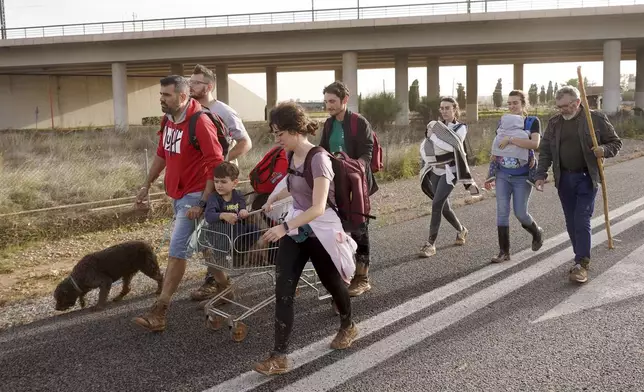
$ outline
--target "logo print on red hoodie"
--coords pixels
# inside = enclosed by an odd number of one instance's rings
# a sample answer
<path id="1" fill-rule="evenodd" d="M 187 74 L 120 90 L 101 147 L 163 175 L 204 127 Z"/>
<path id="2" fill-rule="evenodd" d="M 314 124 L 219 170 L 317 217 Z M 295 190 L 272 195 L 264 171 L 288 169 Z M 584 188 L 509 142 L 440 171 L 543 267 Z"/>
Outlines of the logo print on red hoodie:
<path id="1" fill-rule="evenodd" d="M 164 149 L 172 154 L 172 153 L 177 154 L 181 154 L 181 142 L 183 131 L 179 129 L 174 129 L 167 126 L 164 128 L 163 141 Z"/>

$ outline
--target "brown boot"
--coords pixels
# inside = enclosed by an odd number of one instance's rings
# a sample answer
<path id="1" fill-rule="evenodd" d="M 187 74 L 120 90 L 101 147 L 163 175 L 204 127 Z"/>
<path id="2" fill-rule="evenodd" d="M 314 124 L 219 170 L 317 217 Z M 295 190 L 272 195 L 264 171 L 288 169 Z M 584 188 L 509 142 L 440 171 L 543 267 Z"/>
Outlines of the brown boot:
<path id="1" fill-rule="evenodd" d="M 197 307 L 198 310 L 203 310 L 208 302 L 213 298 L 218 295 L 225 290 L 229 288 L 232 284 L 232 283 L 229 277 L 226 283 L 215 283 L 215 294 L 204 300 L 199 303 Z M 234 290 L 230 290 L 224 297 L 222 297 L 232 301 L 235 300 Z M 222 305 L 227 303 L 229 303 L 220 297 L 217 302 L 213 305 L 216 306 Z"/>
<path id="2" fill-rule="evenodd" d="M 215 280 L 211 278 L 202 284 L 198 289 L 191 293 L 190 297 L 194 301 L 201 301 L 212 298 L 217 294 L 218 289 Z"/>
<path id="3" fill-rule="evenodd" d="M 338 332 L 336 336 L 333 340 L 330 345 L 331 348 L 337 350 L 342 350 L 350 347 L 353 342 L 357 337 L 358 333 L 358 329 L 354 322 L 349 327 L 345 329 L 341 328 Z"/>
<path id="4" fill-rule="evenodd" d="M 258 363 L 254 366 L 254 370 L 262 374 L 269 376 L 274 375 L 283 374 L 291 370 L 290 364 L 286 356 L 278 356 L 273 354 L 266 359 Z"/>
<path id="5" fill-rule="evenodd" d="M 369 266 L 363 262 L 358 262 L 356 265 L 356 272 L 352 280 L 348 289 L 349 295 L 352 297 L 360 296 L 365 292 L 371 290 L 371 286 L 369 280 L 368 274 Z"/>
<path id="6" fill-rule="evenodd" d="M 166 326 L 166 316 L 168 307 L 168 303 L 157 300 L 150 310 L 142 316 L 137 317 L 133 319 L 136 324 L 143 327 L 152 332 L 161 332 L 165 330 Z"/>

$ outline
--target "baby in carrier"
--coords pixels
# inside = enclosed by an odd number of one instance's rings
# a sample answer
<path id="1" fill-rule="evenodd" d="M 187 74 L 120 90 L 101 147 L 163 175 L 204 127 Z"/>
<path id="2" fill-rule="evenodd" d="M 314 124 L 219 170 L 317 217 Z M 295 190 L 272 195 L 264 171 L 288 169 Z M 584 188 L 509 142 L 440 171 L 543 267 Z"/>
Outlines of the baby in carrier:
<path id="1" fill-rule="evenodd" d="M 492 144 L 491 153 L 491 162 L 488 175 L 486 182 L 495 178 L 497 170 L 501 167 L 508 169 L 520 169 L 528 164 L 528 177 L 527 182 L 534 186 L 537 168 L 536 159 L 535 154 L 533 150 L 520 147 L 509 143 L 502 149 L 498 146 L 504 138 L 526 139 L 530 138 L 530 131 L 525 129 L 525 121 L 523 117 L 519 115 L 509 114 L 504 114 L 499 122 L 496 136 Z"/>

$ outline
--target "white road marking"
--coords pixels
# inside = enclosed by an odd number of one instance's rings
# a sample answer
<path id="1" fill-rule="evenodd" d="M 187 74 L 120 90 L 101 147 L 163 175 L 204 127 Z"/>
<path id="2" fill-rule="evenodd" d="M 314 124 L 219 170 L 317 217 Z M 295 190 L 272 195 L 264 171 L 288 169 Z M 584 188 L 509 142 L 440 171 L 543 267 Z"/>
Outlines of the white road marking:
<path id="1" fill-rule="evenodd" d="M 280 390 L 284 392 L 315 391 L 326 391 L 336 387 L 385 361 L 472 314 L 477 311 L 561 266 L 571 260 L 571 247 L 569 247 L 536 264 L 526 268 L 424 319 L 376 343 L 322 369 Z M 641 211 L 612 226 L 612 234 L 616 235 L 644 221 L 644 211 Z M 592 236 L 593 247 L 607 241 L 606 231 L 602 231 Z"/>
<path id="2" fill-rule="evenodd" d="M 397 306 L 357 324 L 360 331 L 359 338 L 363 338 L 388 326 L 389 325 L 425 309 L 445 299 L 488 279 L 533 257 L 549 250 L 569 240 L 567 232 L 563 232 L 545 241 L 541 249 L 537 252 L 527 249 L 515 254 L 510 262 L 499 264 L 491 264 L 481 269 Z M 248 391 L 271 380 L 272 379 L 251 370 L 206 390 L 208 392 Z M 294 369 L 316 360 L 332 351 L 328 346 L 335 335 L 332 335 L 295 351 L 289 355 Z M 609 216 L 614 219 L 644 205 L 644 196 L 609 212 Z M 604 217 L 600 216 L 591 220 L 591 227 L 596 227 L 604 224 Z M 570 249 L 564 251 L 570 253 Z"/>
<path id="3" fill-rule="evenodd" d="M 591 280 L 567 299 L 533 322 L 535 323 L 593 308 L 644 294 L 644 244 L 599 276 Z"/>

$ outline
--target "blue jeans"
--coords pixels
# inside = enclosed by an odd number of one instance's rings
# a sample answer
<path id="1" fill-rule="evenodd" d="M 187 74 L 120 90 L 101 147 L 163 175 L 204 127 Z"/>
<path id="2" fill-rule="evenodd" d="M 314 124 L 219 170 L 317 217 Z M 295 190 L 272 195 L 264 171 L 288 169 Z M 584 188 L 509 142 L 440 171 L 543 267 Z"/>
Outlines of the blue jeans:
<path id="1" fill-rule="evenodd" d="M 189 248 L 189 240 L 195 229 L 195 225 L 196 221 L 189 219 L 186 215 L 187 211 L 193 206 L 197 206 L 201 197 L 201 191 L 184 195 L 181 199 L 173 200 L 173 207 L 175 218 L 174 226 L 170 241 L 169 252 L 169 257 L 186 260 L 192 255 L 193 250 Z"/>
<path id="2" fill-rule="evenodd" d="M 575 255 L 575 261 L 578 262 L 585 258 L 590 259 L 591 245 L 591 238 L 592 234 L 590 221 L 594 211 L 594 207 L 597 189 L 594 185 L 588 172 L 576 173 L 562 171 L 559 182 L 558 191 L 566 221 L 566 227 L 571 241 Z"/>
<path id="3" fill-rule="evenodd" d="M 532 190 L 532 186 L 526 182 L 529 176 L 513 176 L 499 170 L 496 174 L 496 185 L 497 219 L 497 226 L 509 226 L 510 208 L 511 198 L 512 200 L 512 207 L 516 217 L 522 225 L 528 226 L 532 224 L 533 220 L 532 216 L 528 212 L 528 205 Z"/>

